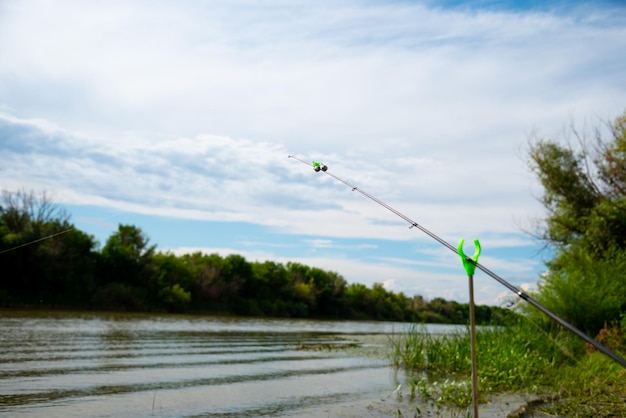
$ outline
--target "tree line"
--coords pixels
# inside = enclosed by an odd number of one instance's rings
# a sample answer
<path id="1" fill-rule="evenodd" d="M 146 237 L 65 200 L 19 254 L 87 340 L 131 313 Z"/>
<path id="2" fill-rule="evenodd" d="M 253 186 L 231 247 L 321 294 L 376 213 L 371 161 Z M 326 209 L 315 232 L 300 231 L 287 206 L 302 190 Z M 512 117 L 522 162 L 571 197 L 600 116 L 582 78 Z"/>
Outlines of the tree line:
<path id="1" fill-rule="evenodd" d="M 279 263 L 273 261 L 251 262 L 236 254 L 224 256 L 199 252 L 180 255 L 157 251 L 145 233 L 138 226 L 121 224 L 100 249 L 94 237 L 78 229 L 70 223 L 70 216 L 51 201 L 48 194 L 22 191 L 4 191 L 0 208 L 0 257 L 4 272 L 0 281 L 0 307 L 35 307 L 103 310 L 215 313 L 256 316 L 386 320 L 437 323 L 468 323 L 469 305 L 438 298 L 427 300 L 420 295 L 410 296 L 385 289 L 380 282 L 369 287 L 358 283 L 348 283 L 340 274 L 295 262 Z M 494 323 L 506 313 L 504 309 L 491 306 L 476 306 L 476 316 L 479 323 Z"/>

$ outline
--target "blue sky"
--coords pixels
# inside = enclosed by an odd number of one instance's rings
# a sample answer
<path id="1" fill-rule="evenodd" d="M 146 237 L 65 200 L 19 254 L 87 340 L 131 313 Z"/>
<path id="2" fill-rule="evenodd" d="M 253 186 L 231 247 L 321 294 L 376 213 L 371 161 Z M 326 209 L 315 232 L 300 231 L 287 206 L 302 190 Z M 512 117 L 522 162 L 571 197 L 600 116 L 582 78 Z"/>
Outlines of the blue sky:
<path id="1" fill-rule="evenodd" d="M 5 190 L 46 190 L 72 214 L 72 223 L 104 243 L 120 223 L 140 226 L 160 251 L 236 253 L 252 260 L 295 261 L 341 273 L 349 282 L 382 283 L 391 290 L 464 301 L 468 299 L 467 281 L 459 257 L 399 218 L 330 177 L 316 172 L 288 156 L 324 161 L 332 172 L 379 198 L 452 244 L 465 237 L 467 253 L 473 253 L 471 239 L 480 238 L 483 248 L 480 262 L 516 286 L 533 286 L 544 269 L 541 245 L 524 232 L 546 215 L 537 200 L 542 190 L 525 164 L 529 136 L 561 138 L 572 122 L 582 132 L 602 120 L 611 120 L 626 109 L 626 9 L 622 2 L 373 1 L 212 1 L 158 2 L 138 0 L 101 2 L 35 0 L 0 2 L 0 187 Z M 475 276 L 477 302 L 497 304 L 508 291 L 480 272 Z"/>

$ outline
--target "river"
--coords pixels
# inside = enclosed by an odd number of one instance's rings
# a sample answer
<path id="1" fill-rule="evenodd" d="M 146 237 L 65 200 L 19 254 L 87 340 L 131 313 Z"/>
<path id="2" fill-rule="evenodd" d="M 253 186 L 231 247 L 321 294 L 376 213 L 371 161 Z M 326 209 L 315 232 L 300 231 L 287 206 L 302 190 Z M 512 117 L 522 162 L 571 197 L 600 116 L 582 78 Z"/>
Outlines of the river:
<path id="1" fill-rule="evenodd" d="M 393 390 L 406 383 L 404 374 L 392 367 L 382 354 L 387 334 L 404 331 L 406 324 L 384 322 L 259 319 L 201 316 L 25 311 L 0 311 L 0 416 L 13 417 L 273 417 L 329 417 L 336 416 L 365 417 L 398 416 L 398 400 Z M 443 333 L 455 329 L 451 326 L 429 325 L 429 332 Z"/>

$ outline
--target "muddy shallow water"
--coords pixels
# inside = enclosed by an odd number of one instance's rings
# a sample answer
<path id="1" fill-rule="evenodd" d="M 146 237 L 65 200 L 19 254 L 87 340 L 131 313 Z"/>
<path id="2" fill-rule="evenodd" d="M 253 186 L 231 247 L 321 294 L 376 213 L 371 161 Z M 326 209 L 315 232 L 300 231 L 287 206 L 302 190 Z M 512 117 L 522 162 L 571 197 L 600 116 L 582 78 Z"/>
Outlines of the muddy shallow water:
<path id="1" fill-rule="evenodd" d="M 0 416 L 85 417 L 222 417 L 294 416 L 311 417 L 352 416 L 356 417 L 415 416 L 419 408 L 422 416 L 466 416 L 462 411 L 429 411 L 417 402 L 399 398 L 397 389 L 406 387 L 407 379 L 403 372 L 395 369 L 381 356 L 388 334 L 403 331 L 405 324 L 377 322 L 280 320 L 209 317 L 10 311 L 0 311 Z M 514 396 L 481 407 L 481 416 L 501 417 L 518 406 L 524 399 Z M 438 333 L 449 332 L 456 327 L 429 326 L 429 331 Z"/>

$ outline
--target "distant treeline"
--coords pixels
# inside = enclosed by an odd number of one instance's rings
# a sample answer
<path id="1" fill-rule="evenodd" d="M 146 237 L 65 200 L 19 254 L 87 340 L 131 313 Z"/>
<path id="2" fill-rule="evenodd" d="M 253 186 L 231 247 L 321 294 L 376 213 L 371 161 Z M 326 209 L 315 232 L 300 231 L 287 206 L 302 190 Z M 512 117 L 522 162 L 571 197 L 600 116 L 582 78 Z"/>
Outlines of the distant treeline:
<path id="1" fill-rule="evenodd" d="M 139 227 L 121 224 L 100 250 L 94 237 L 73 227 L 67 214 L 53 205 L 45 193 L 4 191 L 0 210 L 0 261 L 3 272 L 0 284 L 0 307 L 34 307 L 103 310 L 191 312 L 260 316 L 311 318 L 362 319 L 464 324 L 468 322 L 468 305 L 437 298 L 427 301 L 421 296 L 408 296 L 385 289 L 381 283 L 375 283 L 371 288 L 359 283 L 349 284 L 337 273 L 297 263 L 249 262 L 243 256 L 195 253 L 182 255 L 158 252 Z M 508 311 L 498 307 L 476 306 L 477 323 L 497 323 Z"/>

